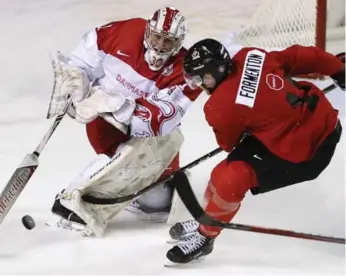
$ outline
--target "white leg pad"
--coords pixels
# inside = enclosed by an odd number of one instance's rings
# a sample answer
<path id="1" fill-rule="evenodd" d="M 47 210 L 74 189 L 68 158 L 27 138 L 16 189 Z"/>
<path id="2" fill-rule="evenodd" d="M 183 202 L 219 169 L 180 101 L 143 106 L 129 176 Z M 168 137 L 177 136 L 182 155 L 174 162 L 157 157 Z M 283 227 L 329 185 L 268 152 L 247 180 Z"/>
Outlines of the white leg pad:
<path id="1" fill-rule="evenodd" d="M 101 237 L 103 234 L 108 222 L 112 218 L 130 203 L 130 201 L 125 203 L 112 205 L 97 205 L 84 202 L 81 198 L 84 194 L 89 194 L 101 198 L 117 198 L 126 195 L 132 194 L 157 181 L 161 175 L 178 153 L 183 141 L 183 136 L 178 129 L 165 136 L 142 138 L 133 137 L 122 146 L 112 158 L 108 160 L 104 158 L 99 157 L 99 161 L 88 167 L 81 175 L 79 181 L 75 181 L 67 188 L 65 193 L 61 202 L 64 206 L 72 210 L 86 222 L 88 227 L 96 236 Z"/>

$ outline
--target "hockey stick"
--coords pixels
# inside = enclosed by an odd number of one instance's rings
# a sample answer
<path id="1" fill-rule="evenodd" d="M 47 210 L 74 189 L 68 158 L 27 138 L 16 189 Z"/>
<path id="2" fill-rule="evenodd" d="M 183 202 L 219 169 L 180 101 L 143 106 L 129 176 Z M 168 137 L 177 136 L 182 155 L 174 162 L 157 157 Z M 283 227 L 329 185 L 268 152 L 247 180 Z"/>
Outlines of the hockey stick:
<path id="1" fill-rule="evenodd" d="M 336 88 L 339 87 L 334 83 L 331 84 L 322 90 L 323 93 L 326 94 L 330 92 Z"/>
<path id="2" fill-rule="evenodd" d="M 192 189 L 188 179 L 184 172 L 179 171 L 175 174 L 172 182 L 176 183 L 175 187 L 179 196 L 187 209 L 196 221 L 203 225 L 226 228 L 229 229 L 254 232 L 291 237 L 333 243 L 345 244 L 345 238 L 339 238 L 312 234 L 295 232 L 293 231 L 260 227 L 233 223 L 228 223 L 217 220 L 206 214 L 200 205 Z"/>
<path id="3" fill-rule="evenodd" d="M 10 179 L 2 192 L 0 196 L 0 225 L 6 216 L 25 187 L 39 165 L 38 159 L 40 154 L 52 135 L 66 113 L 70 104 L 72 101 L 72 97 L 68 97 L 63 109 L 56 117 L 53 123 L 50 128 L 41 141 L 33 153 L 27 154 L 20 165 L 17 168 Z"/>
<path id="4" fill-rule="evenodd" d="M 287 230 L 278 229 L 272 228 L 267 228 L 256 226 L 246 225 L 242 224 L 230 223 L 230 227 L 226 227 L 229 229 L 245 231 L 260 233 L 276 235 L 305 239 L 334 243 L 345 244 L 345 239 L 341 238 L 326 236 L 298 232 Z"/>
<path id="5" fill-rule="evenodd" d="M 117 198 L 97 198 L 93 196 L 87 194 L 82 196 L 82 198 L 85 202 L 95 204 L 102 205 L 106 205 L 122 203 L 133 199 L 153 188 L 168 180 L 173 178 L 173 177 L 176 172 L 173 173 L 162 180 L 154 183 L 133 194 L 128 195 Z M 216 148 L 216 149 L 195 160 L 181 168 L 177 171 L 184 171 L 193 167 L 221 152 L 223 150 L 220 148 Z"/>

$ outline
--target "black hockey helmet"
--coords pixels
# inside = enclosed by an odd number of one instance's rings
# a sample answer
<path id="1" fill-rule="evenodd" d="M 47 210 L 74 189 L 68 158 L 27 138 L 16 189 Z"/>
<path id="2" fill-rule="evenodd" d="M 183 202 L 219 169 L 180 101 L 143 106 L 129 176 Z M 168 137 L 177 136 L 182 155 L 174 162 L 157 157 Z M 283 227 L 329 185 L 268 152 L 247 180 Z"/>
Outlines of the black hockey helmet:
<path id="1" fill-rule="evenodd" d="M 216 40 L 208 38 L 200 41 L 191 46 L 185 55 L 183 64 L 184 72 L 184 77 L 187 84 L 193 89 L 201 87 L 207 90 L 211 93 L 229 74 L 232 68 L 232 61 L 228 52 L 222 44 Z M 211 83 L 207 84 L 206 74 L 210 74 L 214 79 Z"/>

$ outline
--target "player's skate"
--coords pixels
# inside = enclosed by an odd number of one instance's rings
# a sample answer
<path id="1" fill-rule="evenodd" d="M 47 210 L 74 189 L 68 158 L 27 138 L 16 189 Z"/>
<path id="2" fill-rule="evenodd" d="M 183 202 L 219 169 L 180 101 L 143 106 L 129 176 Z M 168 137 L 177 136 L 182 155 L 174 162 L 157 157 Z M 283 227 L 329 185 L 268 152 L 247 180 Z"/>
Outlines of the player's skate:
<path id="1" fill-rule="evenodd" d="M 175 243 L 184 242 L 189 236 L 194 235 L 197 230 L 199 226 L 198 222 L 194 220 L 186 220 L 188 221 L 179 222 L 175 224 L 170 228 L 169 233 L 171 239 L 166 242 L 169 243 Z"/>
<path id="2" fill-rule="evenodd" d="M 82 233 L 83 236 L 88 236 L 92 235 L 92 233 L 87 227 L 85 221 L 72 211 L 67 208 L 61 204 L 60 200 L 62 197 L 64 191 L 62 191 L 62 193 L 57 195 L 51 210 L 53 214 L 55 217 L 50 221 L 46 223 L 48 226 L 53 226 L 64 229 L 68 230 L 75 231 Z"/>
<path id="3" fill-rule="evenodd" d="M 204 260 L 206 255 L 210 254 L 212 252 L 214 243 L 214 239 L 203 236 L 199 231 L 196 231 L 186 239 L 184 243 L 180 243 L 172 248 L 167 252 L 166 256 L 168 260 L 164 265 L 168 267 L 173 266 L 180 264 L 195 263 Z"/>

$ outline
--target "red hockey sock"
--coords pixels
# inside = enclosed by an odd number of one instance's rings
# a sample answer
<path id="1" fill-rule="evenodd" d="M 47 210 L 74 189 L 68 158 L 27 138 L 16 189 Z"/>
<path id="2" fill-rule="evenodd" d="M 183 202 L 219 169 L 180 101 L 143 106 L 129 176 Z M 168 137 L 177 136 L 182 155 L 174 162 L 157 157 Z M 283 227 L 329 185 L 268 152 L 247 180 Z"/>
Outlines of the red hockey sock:
<path id="1" fill-rule="evenodd" d="M 210 197 L 207 203 L 205 210 L 209 215 L 219 220 L 226 222 L 231 221 L 236 214 L 240 207 L 240 204 L 246 193 L 249 189 L 256 186 L 257 182 L 255 173 L 250 165 L 243 161 L 238 161 L 228 162 L 224 160 L 214 168 L 211 175 L 211 179 L 205 193 L 205 197 Z M 218 227 L 207 226 L 201 225 L 199 229 L 202 234 L 209 237 L 216 237 L 221 232 L 222 228 Z"/>
<path id="2" fill-rule="evenodd" d="M 239 209 L 240 206 L 240 202 L 228 203 L 232 204 L 233 208 L 228 208 L 228 210 L 223 210 L 226 208 L 220 208 L 219 204 L 215 203 L 214 200 L 211 199 L 205 209 L 206 213 L 215 218 L 221 221 L 227 222 L 231 221 L 233 217 L 234 217 Z M 199 230 L 204 236 L 213 237 L 211 238 L 218 236 L 222 229 L 223 228 L 217 227 L 200 225 Z"/>
<path id="3" fill-rule="evenodd" d="M 213 194 L 213 192 L 215 188 L 214 188 L 212 183 L 211 180 L 208 183 L 208 185 L 204 193 L 202 206 L 205 207 L 206 207 L 206 206 L 211 198 Z"/>

